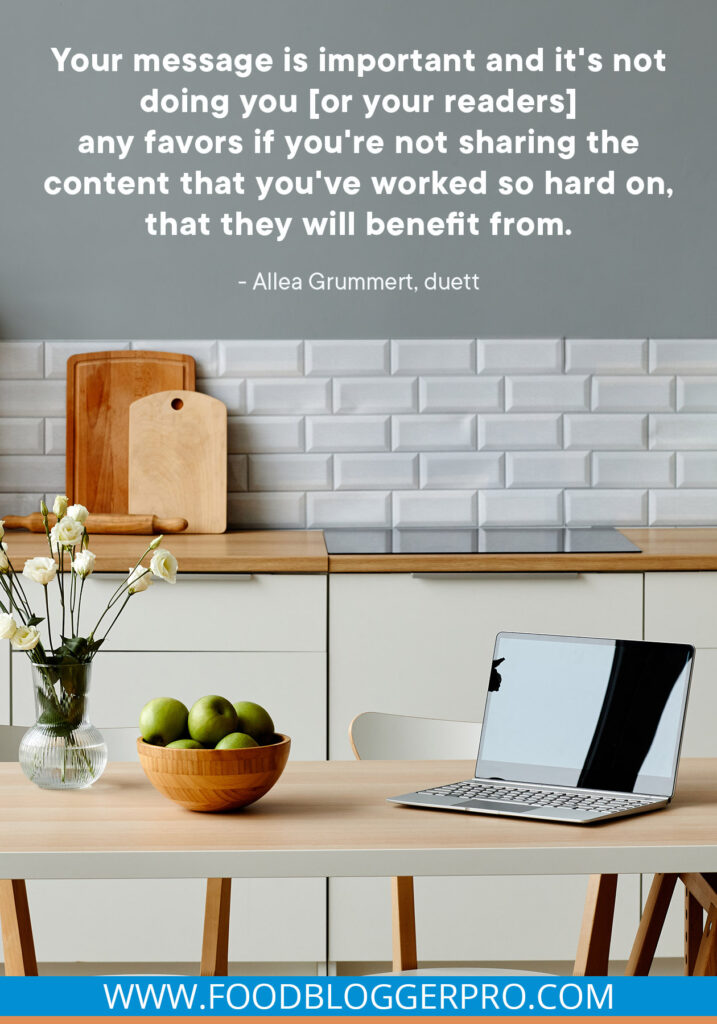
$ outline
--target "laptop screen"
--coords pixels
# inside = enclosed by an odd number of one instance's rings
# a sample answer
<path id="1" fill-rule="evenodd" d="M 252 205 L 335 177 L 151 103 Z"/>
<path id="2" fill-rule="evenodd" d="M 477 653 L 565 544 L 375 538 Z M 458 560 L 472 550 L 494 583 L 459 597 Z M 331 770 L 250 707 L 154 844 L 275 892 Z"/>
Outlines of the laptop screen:
<path id="1" fill-rule="evenodd" d="M 503 633 L 497 636 L 476 768 L 476 777 L 668 796 L 673 792 L 694 650 L 690 645 Z"/>

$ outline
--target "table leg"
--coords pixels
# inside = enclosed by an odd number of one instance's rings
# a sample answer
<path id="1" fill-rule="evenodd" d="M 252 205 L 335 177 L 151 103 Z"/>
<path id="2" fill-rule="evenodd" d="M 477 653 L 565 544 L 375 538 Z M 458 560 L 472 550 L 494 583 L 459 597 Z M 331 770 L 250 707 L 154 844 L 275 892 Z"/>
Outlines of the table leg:
<path id="1" fill-rule="evenodd" d="M 37 976 L 37 965 L 25 881 L 21 879 L 2 879 L 0 883 L 0 917 L 6 976 Z"/>
<path id="2" fill-rule="evenodd" d="M 700 903 L 686 887 L 685 892 L 685 974 L 689 976 L 693 974 L 700 944 L 702 939 L 704 926 L 703 917 L 703 909 Z"/>
<path id="3" fill-rule="evenodd" d="M 228 947 L 231 892 L 231 878 L 208 878 L 207 882 L 203 939 L 200 972 L 201 976 L 226 976 L 228 972 Z"/>
<path id="4" fill-rule="evenodd" d="M 393 949 L 393 971 L 415 970 L 417 966 L 417 955 L 414 892 L 414 881 L 411 875 L 391 878 Z"/>
<path id="5" fill-rule="evenodd" d="M 697 955 L 694 970 L 694 976 L 715 976 L 717 972 L 717 907 L 711 904 L 707 917 L 707 921 Z"/>
<path id="6" fill-rule="evenodd" d="M 618 876 L 614 874 L 602 874 L 590 876 L 573 974 L 577 976 L 605 976 L 608 972 L 609 954 Z"/>
<path id="7" fill-rule="evenodd" d="M 667 912 L 677 880 L 677 874 L 655 874 L 640 922 L 625 973 L 629 976 L 641 976 L 648 975 Z"/>

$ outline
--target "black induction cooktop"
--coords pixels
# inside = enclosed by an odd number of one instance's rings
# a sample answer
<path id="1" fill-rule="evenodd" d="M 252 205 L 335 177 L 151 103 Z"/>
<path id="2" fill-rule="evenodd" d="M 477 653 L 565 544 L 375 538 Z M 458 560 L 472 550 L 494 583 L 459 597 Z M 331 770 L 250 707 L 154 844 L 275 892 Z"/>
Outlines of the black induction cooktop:
<path id="1" fill-rule="evenodd" d="M 639 548 L 615 528 L 587 528 L 398 528 L 394 529 L 346 528 L 324 529 L 324 537 L 329 554 L 375 554 L 516 553 L 593 553 L 640 552 Z"/>

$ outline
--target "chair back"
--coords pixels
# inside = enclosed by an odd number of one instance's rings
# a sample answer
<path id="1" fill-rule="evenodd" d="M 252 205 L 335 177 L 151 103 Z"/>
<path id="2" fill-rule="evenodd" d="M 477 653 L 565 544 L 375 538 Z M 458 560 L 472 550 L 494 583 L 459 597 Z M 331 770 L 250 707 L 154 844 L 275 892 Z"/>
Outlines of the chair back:
<path id="1" fill-rule="evenodd" d="M 430 759 L 476 759 L 482 723 L 427 718 L 377 712 L 365 712 L 355 717 L 349 728 L 349 736 L 355 756 L 359 759 L 409 760 Z"/>

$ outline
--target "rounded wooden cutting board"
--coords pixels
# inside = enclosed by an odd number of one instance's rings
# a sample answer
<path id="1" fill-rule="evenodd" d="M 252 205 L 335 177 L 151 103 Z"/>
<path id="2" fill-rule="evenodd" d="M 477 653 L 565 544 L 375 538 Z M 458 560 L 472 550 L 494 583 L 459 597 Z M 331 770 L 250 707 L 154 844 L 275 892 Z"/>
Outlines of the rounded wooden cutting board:
<path id="1" fill-rule="evenodd" d="M 129 415 L 129 511 L 134 514 L 150 511 L 159 516 L 180 516 L 188 520 L 187 533 L 220 533 L 226 531 L 227 487 L 227 411 L 225 405 L 217 399 L 193 391 L 175 390 L 156 393 L 131 403 Z"/>

